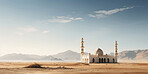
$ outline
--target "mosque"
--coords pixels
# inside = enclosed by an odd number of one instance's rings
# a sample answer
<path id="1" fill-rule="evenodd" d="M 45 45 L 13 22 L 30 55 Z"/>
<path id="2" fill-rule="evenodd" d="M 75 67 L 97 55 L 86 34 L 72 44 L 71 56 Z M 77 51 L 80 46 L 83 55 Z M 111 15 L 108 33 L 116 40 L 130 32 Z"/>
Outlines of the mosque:
<path id="1" fill-rule="evenodd" d="M 83 46 L 84 42 L 82 37 L 81 42 L 81 62 L 86 63 L 117 63 L 117 41 L 115 41 L 115 56 L 107 55 L 108 54 L 104 55 L 102 50 L 99 48 L 96 50 L 95 54 L 89 54 L 91 53 L 85 54 L 84 51 L 84 44 Z"/>

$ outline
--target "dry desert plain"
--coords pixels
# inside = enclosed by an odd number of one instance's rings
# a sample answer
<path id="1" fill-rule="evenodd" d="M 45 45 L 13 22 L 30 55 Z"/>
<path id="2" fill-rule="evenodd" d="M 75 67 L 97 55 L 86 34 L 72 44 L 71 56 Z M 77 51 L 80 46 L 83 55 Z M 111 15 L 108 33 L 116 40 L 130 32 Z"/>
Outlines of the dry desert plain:
<path id="1" fill-rule="evenodd" d="M 94 64 L 75 63 L 69 62 L 70 63 L 66 62 L 35 62 L 37 63 L 41 65 L 43 65 L 41 66 L 45 68 L 25 68 L 23 67 L 27 66 L 31 64 L 34 64 L 34 62 L 0 62 L 0 74 L 148 74 L 148 63 L 118 63 L 114 64 L 112 63 L 106 64 L 108 63 L 104 64 L 103 63 L 101 64 L 92 63 Z M 63 67 L 64 65 L 64 68 L 60 68 L 60 66 Z"/>

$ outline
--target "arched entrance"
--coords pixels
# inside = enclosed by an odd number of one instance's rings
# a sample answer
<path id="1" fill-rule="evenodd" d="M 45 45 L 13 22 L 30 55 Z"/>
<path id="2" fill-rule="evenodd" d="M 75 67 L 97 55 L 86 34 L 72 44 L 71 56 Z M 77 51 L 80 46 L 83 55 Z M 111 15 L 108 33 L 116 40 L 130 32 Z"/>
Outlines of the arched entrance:
<path id="1" fill-rule="evenodd" d="M 103 63 L 103 58 L 101 58 L 101 63 Z"/>
<path id="2" fill-rule="evenodd" d="M 109 58 L 107 58 L 107 63 L 109 63 Z"/>
<path id="3" fill-rule="evenodd" d="M 94 57 L 92 62 L 94 63 L 95 61 Z"/>
<path id="4" fill-rule="evenodd" d="M 99 63 L 101 63 L 101 59 L 99 57 Z"/>
<path id="5" fill-rule="evenodd" d="M 115 61 L 113 57 L 113 59 L 113 64 Z"/>
<path id="6" fill-rule="evenodd" d="M 104 63 L 106 63 L 106 58 L 104 58 Z"/>

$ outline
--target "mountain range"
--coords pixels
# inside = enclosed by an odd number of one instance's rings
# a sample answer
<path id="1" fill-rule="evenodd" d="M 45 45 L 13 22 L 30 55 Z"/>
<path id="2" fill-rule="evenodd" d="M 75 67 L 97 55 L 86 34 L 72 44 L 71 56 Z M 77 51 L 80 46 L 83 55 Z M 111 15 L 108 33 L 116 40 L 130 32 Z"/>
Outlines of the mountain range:
<path id="1" fill-rule="evenodd" d="M 51 60 L 49 61 L 56 60 L 61 61 L 63 59 L 56 58 L 52 56 L 43 56 L 35 55 L 25 54 L 21 54 L 11 53 L 13 54 L 8 54 L 0 57 L 0 60 Z"/>
<path id="2" fill-rule="evenodd" d="M 144 49 L 146 50 L 133 50 L 120 52 L 118 55 L 118 58 L 122 60 L 148 60 L 148 49 Z"/>
<path id="3" fill-rule="evenodd" d="M 67 50 L 67 51 L 59 53 L 54 55 L 44 56 L 35 55 L 25 54 L 15 54 L 17 53 L 9 54 L 5 55 L 0 57 L 0 60 L 40 60 L 53 61 L 57 61 L 72 60 L 78 60 L 76 61 L 80 60 L 80 53 L 75 52 L 70 50 Z M 144 49 L 146 50 L 131 50 L 119 52 L 118 57 L 119 60 L 148 60 L 148 49 Z M 113 53 L 110 53 L 110 55 L 113 55 Z"/>
<path id="4" fill-rule="evenodd" d="M 54 57 L 59 58 L 63 60 L 80 60 L 80 53 L 75 52 L 70 50 L 67 50 L 69 51 L 62 52 L 55 55 L 51 55 Z"/>

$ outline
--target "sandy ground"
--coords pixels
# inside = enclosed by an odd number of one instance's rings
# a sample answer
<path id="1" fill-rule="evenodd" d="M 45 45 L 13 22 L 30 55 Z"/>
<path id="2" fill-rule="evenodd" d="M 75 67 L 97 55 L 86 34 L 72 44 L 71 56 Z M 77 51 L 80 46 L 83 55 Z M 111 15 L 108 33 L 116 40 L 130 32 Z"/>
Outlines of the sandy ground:
<path id="1" fill-rule="evenodd" d="M 34 62 L 0 62 L 0 74 L 148 74 L 148 63 L 123 63 L 113 64 L 114 63 L 107 64 L 88 64 L 90 65 L 79 63 L 72 63 L 56 62 L 35 62 L 42 65 L 42 67 L 49 67 L 47 68 L 22 68 L 31 64 L 34 64 Z M 56 68 L 60 66 L 63 66 L 67 68 L 68 69 L 62 69 Z"/>

